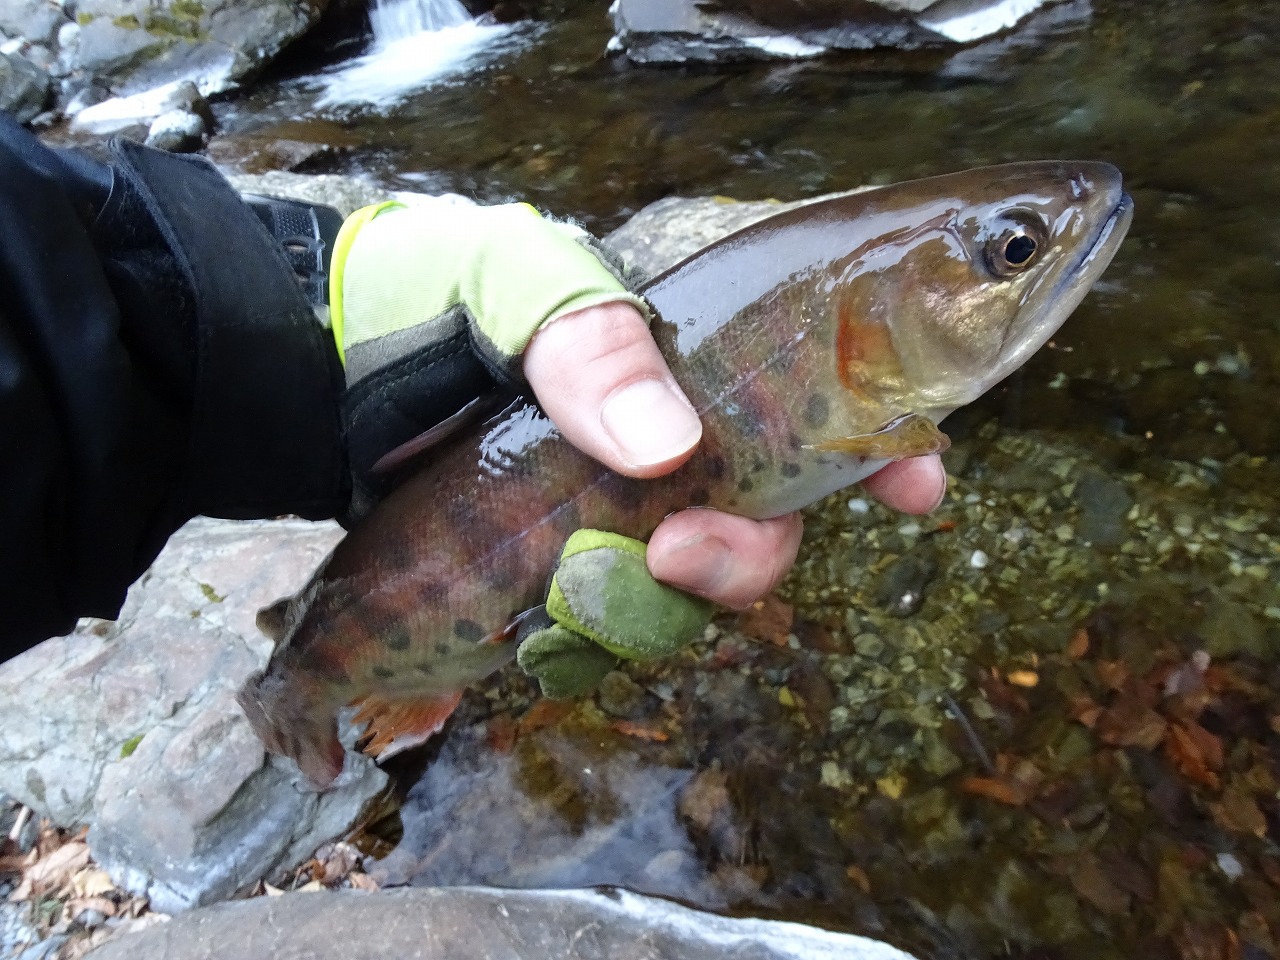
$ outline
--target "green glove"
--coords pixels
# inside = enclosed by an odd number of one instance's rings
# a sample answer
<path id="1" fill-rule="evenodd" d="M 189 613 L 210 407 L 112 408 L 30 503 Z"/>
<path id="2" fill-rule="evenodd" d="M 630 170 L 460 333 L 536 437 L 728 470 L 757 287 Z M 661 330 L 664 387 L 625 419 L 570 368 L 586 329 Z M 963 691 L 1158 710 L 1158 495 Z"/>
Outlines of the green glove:
<path id="1" fill-rule="evenodd" d="M 545 696 L 562 699 L 589 693 L 619 659 L 652 660 L 670 655 L 700 636 L 712 616 L 713 604 L 656 581 L 649 573 L 645 561 L 645 543 L 612 533 L 588 529 L 575 532 L 567 541 L 547 596 L 546 610 L 552 624 L 527 635 L 517 651 L 517 661 L 524 672 L 538 679 Z"/>
<path id="2" fill-rule="evenodd" d="M 346 376 L 343 415 L 354 488 L 351 519 L 363 514 L 390 487 L 390 479 L 374 476 L 370 468 L 384 454 L 448 418 L 477 397 L 502 388 L 523 388 L 520 355 L 540 326 L 564 314 L 607 302 L 628 301 L 648 317 L 648 305 L 626 289 L 623 266 L 580 228 L 544 218 L 527 203 L 485 207 L 434 198 L 410 205 L 393 201 L 361 209 L 346 220 L 335 242 L 330 271 L 330 322 Z"/>

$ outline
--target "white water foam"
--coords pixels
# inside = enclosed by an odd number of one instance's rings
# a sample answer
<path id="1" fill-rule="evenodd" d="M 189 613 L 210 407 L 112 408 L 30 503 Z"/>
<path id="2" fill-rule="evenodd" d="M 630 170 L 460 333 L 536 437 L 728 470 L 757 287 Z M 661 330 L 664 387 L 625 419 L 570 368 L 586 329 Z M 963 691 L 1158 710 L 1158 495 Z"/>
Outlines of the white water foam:
<path id="1" fill-rule="evenodd" d="M 315 105 L 321 109 L 337 106 L 368 105 L 376 109 L 390 107 L 408 95 L 457 72 L 484 49 L 512 32 L 511 26 L 481 23 L 472 19 L 458 0 L 378 0 L 370 14 L 375 36 L 374 45 L 368 53 L 341 67 L 324 79 L 325 88 Z"/>

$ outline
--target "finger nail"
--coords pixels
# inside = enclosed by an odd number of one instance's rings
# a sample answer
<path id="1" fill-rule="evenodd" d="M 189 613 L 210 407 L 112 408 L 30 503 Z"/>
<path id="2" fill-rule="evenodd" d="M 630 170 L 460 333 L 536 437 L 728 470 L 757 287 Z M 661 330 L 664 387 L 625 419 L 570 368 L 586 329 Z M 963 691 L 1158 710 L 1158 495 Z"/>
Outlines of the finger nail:
<path id="1" fill-rule="evenodd" d="M 672 383 L 656 379 L 643 379 L 619 388 L 606 399 L 601 414 L 601 420 L 606 432 L 617 445 L 628 462 L 635 466 L 646 466 L 670 460 L 690 450 L 701 438 L 701 424 L 691 406 Z"/>
<path id="2" fill-rule="evenodd" d="M 678 543 L 657 558 L 651 558 L 654 576 L 685 591 L 716 600 L 732 576 L 733 564 L 732 552 L 725 542 L 716 537 L 704 535 L 696 535 Z"/>
<path id="3" fill-rule="evenodd" d="M 948 485 L 946 471 L 940 459 L 935 458 L 934 463 L 935 472 L 937 476 L 938 492 L 936 499 L 926 512 L 930 512 L 940 506 L 947 496 Z"/>

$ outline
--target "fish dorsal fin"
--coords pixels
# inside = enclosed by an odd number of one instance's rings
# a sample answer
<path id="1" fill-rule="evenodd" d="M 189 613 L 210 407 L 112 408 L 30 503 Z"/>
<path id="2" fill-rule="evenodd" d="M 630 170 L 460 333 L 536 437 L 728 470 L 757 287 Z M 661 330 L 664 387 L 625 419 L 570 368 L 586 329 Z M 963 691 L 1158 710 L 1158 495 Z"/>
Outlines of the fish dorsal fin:
<path id="1" fill-rule="evenodd" d="M 385 759 L 424 743 L 440 731 L 461 700 L 462 692 L 457 691 L 432 699 L 400 700 L 373 694 L 360 701 L 359 709 L 353 719 L 354 724 L 367 724 L 361 738 L 365 741 L 360 750 L 376 759 Z"/>
<path id="2" fill-rule="evenodd" d="M 456 412 L 434 426 L 386 453 L 373 464 L 371 472 L 378 475 L 386 475 L 400 470 L 441 446 L 464 430 L 481 422 L 498 409 L 510 402 L 510 395 L 502 392 L 495 392 L 471 400 Z"/>
<path id="3" fill-rule="evenodd" d="M 910 413 L 892 421 L 873 433 L 829 440 L 814 444 L 809 448 L 822 452 L 835 452 L 863 457 L 869 460 L 898 460 L 942 452 L 950 446 L 950 439 L 928 418 L 916 413 Z"/>
<path id="4" fill-rule="evenodd" d="M 255 622 L 258 630 L 277 644 L 287 635 L 291 624 L 290 609 L 294 597 L 286 597 L 276 601 L 271 604 L 260 609 L 256 615 Z"/>

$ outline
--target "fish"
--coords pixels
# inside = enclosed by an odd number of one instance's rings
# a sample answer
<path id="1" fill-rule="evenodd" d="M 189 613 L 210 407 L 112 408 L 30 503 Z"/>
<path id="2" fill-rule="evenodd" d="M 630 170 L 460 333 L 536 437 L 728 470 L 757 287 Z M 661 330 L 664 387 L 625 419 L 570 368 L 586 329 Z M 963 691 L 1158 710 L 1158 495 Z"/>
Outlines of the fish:
<path id="1" fill-rule="evenodd" d="M 949 441 L 936 425 L 949 413 L 980 396 L 1026 361 L 1062 324 L 1111 261 L 1131 222 L 1133 206 L 1117 169 L 1103 162 L 1038 161 L 994 166 L 901 183 L 803 205 L 747 227 L 709 246 L 654 278 L 638 291 L 653 309 L 652 336 L 704 424 L 695 455 L 667 477 L 639 481 L 614 473 L 571 446 L 530 398 L 518 397 L 500 414 L 455 434 L 348 533 L 300 592 L 263 612 L 259 622 L 278 641 L 268 664 L 240 689 L 239 703 L 267 750 L 293 759 L 312 786 L 323 790 L 342 772 L 346 752 L 337 735 L 338 712 L 355 705 L 370 755 L 386 757 L 439 731 L 465 689 L 513 659 L 521 616 L 542 604 L 548 578 L 570 533 L 585 526 L 643 539 L 671 512 L 698 505 L 761 520 L 789 513 L 868 476 L 892 461 L 942 451 Z"/>

